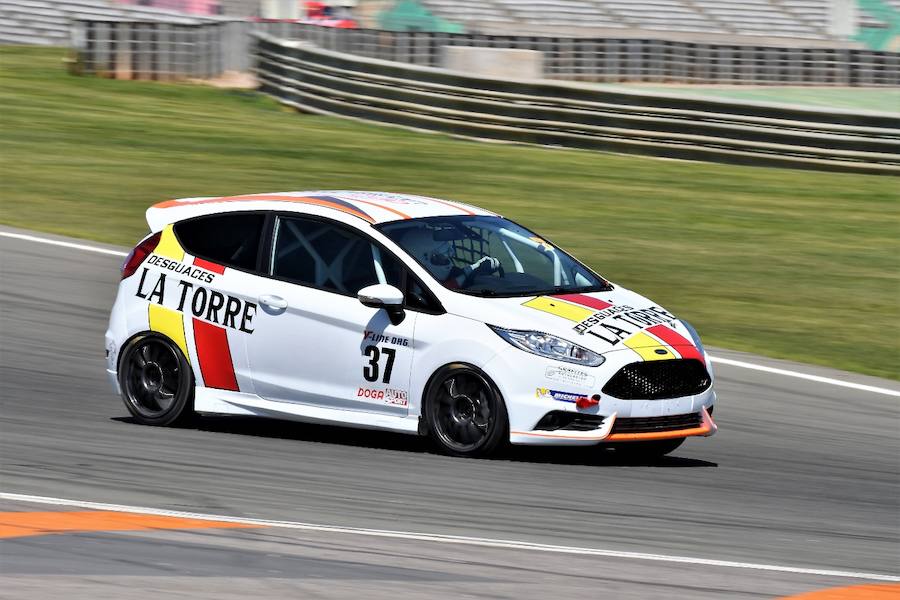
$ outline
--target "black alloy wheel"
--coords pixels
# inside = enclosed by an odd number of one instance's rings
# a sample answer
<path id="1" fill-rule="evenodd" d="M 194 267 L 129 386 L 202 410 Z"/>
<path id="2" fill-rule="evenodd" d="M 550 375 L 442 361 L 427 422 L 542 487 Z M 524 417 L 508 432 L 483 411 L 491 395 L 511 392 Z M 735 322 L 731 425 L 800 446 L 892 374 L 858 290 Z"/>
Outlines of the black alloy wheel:
<path id="1" fill-rule="evenodd" d="M 445 454 L 470 457 L 486 455 L 497 449 L 508 437 L 508 417 L 502 397 L 494 384 L 479 370 L 468 365 L 454 364 L 443 368 L 433 377 L 426 396 L 425 407 L 426 420 L 432 439 Z"/>
<path id="2" fill-rule="evenodd" d="M 119 365 L 119 382 L 124 402 L 132 416 L 142 424 L 163 426 L 176 424 L 191 416 L 194 386 L 193 373 L 181 350 L 171 340 L 159 335 L 150 334 L 135 339 L 128 343 L 122 354 Z"/>

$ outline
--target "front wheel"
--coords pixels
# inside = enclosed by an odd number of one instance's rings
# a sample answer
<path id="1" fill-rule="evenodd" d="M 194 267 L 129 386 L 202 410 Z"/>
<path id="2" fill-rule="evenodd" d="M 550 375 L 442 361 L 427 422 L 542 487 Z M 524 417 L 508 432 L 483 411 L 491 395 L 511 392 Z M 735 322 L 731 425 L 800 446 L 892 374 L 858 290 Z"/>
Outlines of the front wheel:
<path id="1" fill-rule="evenodd" d="M 622 457 L 629 460 L 650 460 L 657 459 L 672 452 L 682 445 L 686 438 L 675 438 L 675 439 L 635 442 L 629 442 L 614 444 L 613 448 L 618 456 Z"/>
<path id="2" fill-rule="evenodd" d="M 164 426 L 182 422 L 192 415 L 191 407 L 193 398 L 194 386 L 193 374 L 187 360 L 179 348 L 167 338 L 152 333 L 138 338 L 128 343 L 121 356 L 118 376 L 124 403 L 133 417 L 142 424 Z"/>
<path id="3" fill-rule="evenodd" d="M 504 402 L 497 388 L 479 369 L 463 364 L 453 364 L 442 368 L 432 379 L 424 403 L 424 414 L 430 435 L 441 451 L 450 455 L 470 457 L 487 455 L 498 448 L 508 437 L 508 418 Z"/>

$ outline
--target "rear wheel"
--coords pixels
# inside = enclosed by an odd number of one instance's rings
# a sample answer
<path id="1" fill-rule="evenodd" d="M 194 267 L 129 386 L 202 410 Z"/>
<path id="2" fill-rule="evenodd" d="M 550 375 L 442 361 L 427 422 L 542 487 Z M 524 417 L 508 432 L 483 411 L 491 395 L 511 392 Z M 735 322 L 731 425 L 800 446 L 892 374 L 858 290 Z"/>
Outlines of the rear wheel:
<path id="1" fill-rule="evenodd" d="M 470 457 L 487 455 L 498 448 L 508 436 L 508 418 L 504 402 L 495 385 L 478 369 L 462 364 L 454 364 L 443 368 L 433 377 L 424 402 L 424 413 L 431 437 L 440 449 L 447 454 Z"/>
<path id="2" fill-rule="evenodd" d="M 119 367 L 119 381 L 124 403 L 134 419 L 143 424 L 165 426 L 182 422 L 191 416 L 194 385 L 193 374 L 187 361 L 180 349 L 168 339 L 159 335 L 150 334 L 131 340 L 123 352 Z"/>
<path id="3" fill-rule="evenodd" d="M 682 445 L 686 438 L 677 438 L 673 439 L 638 442 L 631 442 L 615 444 L 613 448 L 618 456 L 631 460 L 650 460 L 662 457 L 672 452 Z"/>

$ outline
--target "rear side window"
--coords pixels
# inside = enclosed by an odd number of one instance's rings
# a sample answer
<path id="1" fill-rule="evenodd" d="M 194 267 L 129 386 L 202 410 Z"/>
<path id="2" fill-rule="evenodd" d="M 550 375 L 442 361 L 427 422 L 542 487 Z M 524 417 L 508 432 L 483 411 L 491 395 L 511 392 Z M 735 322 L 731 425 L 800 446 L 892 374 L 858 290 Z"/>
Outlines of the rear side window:
<path id="1" fill-rule="evenodd" d="M 174 231 L 185 250 L 189 253 L 216 263 L 249 271 L 256 270 L 261 238 L 265 221 L 265 215 L 261 213 L 230 213 L 200 217 L 174 224 Z"/>

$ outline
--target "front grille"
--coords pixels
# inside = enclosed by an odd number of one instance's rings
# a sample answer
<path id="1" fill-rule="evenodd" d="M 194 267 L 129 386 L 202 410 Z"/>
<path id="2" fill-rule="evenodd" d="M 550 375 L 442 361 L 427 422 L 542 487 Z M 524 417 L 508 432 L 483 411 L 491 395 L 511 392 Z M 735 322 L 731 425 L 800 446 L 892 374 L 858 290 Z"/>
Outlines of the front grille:
<path id="1" fill-rule="evenodd" d="M 612 427 L 611 434 L 622 433 L 642 433 L 671 431 L 699 427 L 702 423 L 702 418 L 700 413 L 671 415 L 656 417 L 632 418 L 617 418 Z"/>
<path id="2" fill-rule="evenodd" d="M 590 415 L 564 411 L 551 411 L 540 420 L 535 428 L 536 430 L 553 431 L 557 430 L 578 431 L 589 431 L 597 429 L 602 425 L 605 417 L 597 415 Z"/>
<path id="3" fill-rule="evenodd" d="M 603 387 L 602 392 L 616 398 L 629 400 L 638 399 L 653 400 L 673 398 L 699 394 L 711 386 L 711 378 L 703 363 L 695 359 L 666 360 L 632 363 L 621 368 Z"/>

